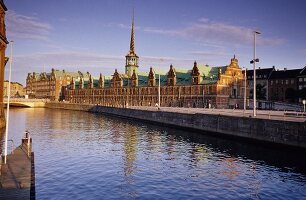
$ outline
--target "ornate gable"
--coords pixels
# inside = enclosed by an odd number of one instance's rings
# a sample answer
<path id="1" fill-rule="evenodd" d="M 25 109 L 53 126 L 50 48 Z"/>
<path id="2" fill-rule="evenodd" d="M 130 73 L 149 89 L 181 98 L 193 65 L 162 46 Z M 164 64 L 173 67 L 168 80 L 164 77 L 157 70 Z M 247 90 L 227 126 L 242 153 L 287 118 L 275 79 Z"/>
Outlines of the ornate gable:
<path id="1" fill-rule="evenodd" d="M 73 76 L 70 83 L 70 89 L 75 90 L 75 82 Z"/>
<path id="2" fill-rule="evenodd" d="M 84 82 L 82 76 L 80 79 L 79 85 L 79 89 L 83 89 L 84 87 Z"/>
<path id="3" fill-rule="evenodd" d="M 150 67 L 150 71 L 148 77 L 148 86 L 150 87 L 154 87 L 156 84 L 155 75 L 153 71 L 152 67 Z"/>
<path id="4" fill-rule="evenodd" d="M 168 81 L 167 85 L 170 86 L 175 86 L 176 84 L 176 73 L 174 68 L 172 64 L 170 65 L 170 69 L 168 73 Z"/>
<path id="5" fill-rule="evenodd" d="M 123 85 L 123 81 L 120 75 L 117 71 L 117 69 L 115 69 L 115 73 L 113 74 L 113 78 L 111 80 L 111 86 L 114 87 L 122 87 Z"/>
<path id="6" fill-rule="evenodd" d="M 131 86 L 133 87 L 137 87 L 138 85 L 138 76 L 136 74 L 134 69 L 133 72 L 131 79 Z"/>
<path id="7" fill-rule="evenodd" d="M 200 82 L 200 75 L 199 70 L 197 66 L 197 62 L 195 60 L 194 65 L 191 73 L 192 81 L 192 85 L 198 85 Z"/>
<path id="8" fill-rule="evenodd" d="M 91 75 L 89 77 L 88 87 L 89 89 L 93 89 L 93 79 Z"/>
<path id="9" fill-rule="evenodd" d="M 100 74 L 100 78 L 99 79 L 98 86 L 99 88 L 103 88 L 104 86 L 104 79 L 101 73 Z"/>

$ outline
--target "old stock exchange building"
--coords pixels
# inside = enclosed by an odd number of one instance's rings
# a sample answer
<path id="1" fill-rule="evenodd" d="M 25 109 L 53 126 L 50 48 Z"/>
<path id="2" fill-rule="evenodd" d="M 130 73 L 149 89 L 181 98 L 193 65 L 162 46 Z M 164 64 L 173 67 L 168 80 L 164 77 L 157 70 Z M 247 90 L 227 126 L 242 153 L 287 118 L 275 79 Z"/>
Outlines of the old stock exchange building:
<path id="1" fill-rule="evenodd" d="M 139 72 L 139 58 L 135 51 L 134 19 L 133 18 L 131 34 L 130 49 L 126 57 L 125 73 L 121 74 L 116 70 L 112 76 L 103 76 L 101 73 L 99 78 L 90 77 L 85 79 L 81 77 L 72 79 L 70 84 L 64 92 L 65 101 L 73 103 L 96 104 L 115 107 L 138 106 L 155 106 L 158 102 L 159 78 L 160 76 L 160 100 L 161 106 L 182 107 L 195 107 L 228 108 L 237 105 L 243 107 L 244 93 L 244 73 L 238 64 L 238 60 L 235 56 L 230 60 L 230 64 L 226 66 L 214 67 L 206 65 L 200 65 L 196 62 L 188 69 L 179 69 L 172 65 L 170 65 L 169 71 L 165 73 L 155 70 L 151 67 L 148 73 L 143 73 Z M 248 96 L 249 90 L 246 91 Z"/>

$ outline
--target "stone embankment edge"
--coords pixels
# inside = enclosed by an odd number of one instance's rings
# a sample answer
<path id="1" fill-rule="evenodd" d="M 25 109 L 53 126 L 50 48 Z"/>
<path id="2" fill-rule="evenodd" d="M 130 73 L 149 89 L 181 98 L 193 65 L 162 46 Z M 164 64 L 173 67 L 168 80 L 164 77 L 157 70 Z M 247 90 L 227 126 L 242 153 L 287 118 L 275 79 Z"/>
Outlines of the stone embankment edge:
<path id="1" fill-rule="evenodd" d="M 284 145 L 306 149 L 306 122 L 298 122 L 275 120 L 259 119 L 255 118 L 239 117 L 219 115 L 205 114 L 196 113 L 196 114 L 179 113 L 160 111 L 152 111 L 135 109 L 107 107 L 103 106 L 85 105 L 62 103 L 47 103 L 46 108 L 54 108 L 102 113 L 127 118 L 131 118 L 149 122 L 157 123 L 187 129 L 194 130 L 198 132 L 223 135 L 230 137 L 236 137 L 270 143 Z"/>

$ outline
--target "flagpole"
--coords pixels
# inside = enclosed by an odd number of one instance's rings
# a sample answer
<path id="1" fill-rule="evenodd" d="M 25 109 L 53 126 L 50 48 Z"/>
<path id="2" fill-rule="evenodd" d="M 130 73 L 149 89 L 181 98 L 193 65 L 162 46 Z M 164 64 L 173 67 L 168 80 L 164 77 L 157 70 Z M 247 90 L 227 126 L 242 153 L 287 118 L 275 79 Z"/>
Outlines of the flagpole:
<path id="1" fill-rule="evenodd" d="M 10 60 L 9 67 L 9 77 L 8 88 L 7 107 L 6 123 L 5 140 L 5 145 L 4 160 L 4 164 L 6 164 L 7 158 L 7 153 L 8 137 L 8 133 L 9 119 L 9 115 L 10 99 L 10 94 L 11 78 L 11 70 L 12 66 L 13 52 L 13 41 L 10 41 L 11 46 L 10 51 L 10 57 L 9 62 Z"/>

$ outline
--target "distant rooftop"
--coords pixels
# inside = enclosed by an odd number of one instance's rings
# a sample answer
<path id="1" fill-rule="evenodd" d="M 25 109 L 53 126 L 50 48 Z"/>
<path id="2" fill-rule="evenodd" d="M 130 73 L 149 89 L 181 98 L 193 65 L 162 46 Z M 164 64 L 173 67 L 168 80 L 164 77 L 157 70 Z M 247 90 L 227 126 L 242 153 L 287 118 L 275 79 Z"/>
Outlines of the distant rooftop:
<path id="1" fill-rule="evenodd" d="M 296 78 L 302 70 L 303 69 L 292 69 L 290 70 L 285 70 L 273 71 L 273 72 L 270 77 L 270 79 L 277 79 L 292 78 Z"/>

